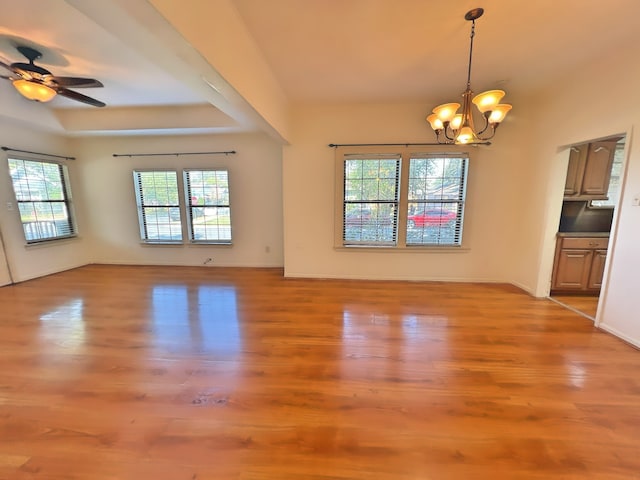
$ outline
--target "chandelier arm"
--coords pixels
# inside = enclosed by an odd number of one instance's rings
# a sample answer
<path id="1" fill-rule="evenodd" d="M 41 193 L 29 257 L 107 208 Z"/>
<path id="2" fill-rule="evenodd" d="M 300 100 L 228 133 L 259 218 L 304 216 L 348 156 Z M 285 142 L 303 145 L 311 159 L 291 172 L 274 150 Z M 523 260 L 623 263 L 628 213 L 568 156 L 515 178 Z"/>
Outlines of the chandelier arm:
<path id="1" fill-rule="evenodd" d="M 491 132 L 490 136 L 482 137 L 480 137 L 481 133 L 483 133 L 486 129 L 486 128 L 480 133 L 477 134 L 478 138 L 483 141 L 486 141 L 492 139 L 495 135 L 496 129 L 498 125 L 499 124 L 489 124 L 490 128 L 491 126 L 490 134 Z"/>
<path id="2" fill-rule="evenodd" d="M 454 141 L 455 139 L 455 134 L 453 129 L 451 129 L 450 124 L 449 122 L 445 122 L 443 130 L 444 137 L 448 140 L 450 141 Z M 451 137 L 449 136 L 448 132 L 451 132 Z"/>
<path id="3" fill-rule="evenodd" d="M 484 133 L 486 131 L 490 124 L 488 120 L 491 114 L 491 111 L 486 111 L 488 112 L 484 112 L 482 116 L 484 120 L 484 124 L 482 129 L 478 132 L 477 133 L 478 137 Z"/>

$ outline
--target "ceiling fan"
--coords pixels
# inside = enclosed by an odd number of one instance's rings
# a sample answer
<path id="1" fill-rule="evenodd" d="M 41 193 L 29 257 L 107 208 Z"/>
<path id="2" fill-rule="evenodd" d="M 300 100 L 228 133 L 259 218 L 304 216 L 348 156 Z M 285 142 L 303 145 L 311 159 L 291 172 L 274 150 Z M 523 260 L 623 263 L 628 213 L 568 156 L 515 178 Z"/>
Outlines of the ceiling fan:
<path id="1" fill-rule="evenodd" d="M 17 49 L 30 63 L 19 62 L 8 64 L 0 60 L 0 65 L 13 73 L 9 76 L 0 75 L 0 77 L 11 81 L 20 94 L 31 100 L 46 102 L 58 95 L 97 107 L 103 107 L 107 105 L 98 100 L 71 90 L 68 88 L 88 88 L 103 87 L 102 83 L 96 79 L 88 78 L 55 76 L 49 71 L 33 62 L 43 56 L 39 51 L 27 46 L 16 46 Z"/>

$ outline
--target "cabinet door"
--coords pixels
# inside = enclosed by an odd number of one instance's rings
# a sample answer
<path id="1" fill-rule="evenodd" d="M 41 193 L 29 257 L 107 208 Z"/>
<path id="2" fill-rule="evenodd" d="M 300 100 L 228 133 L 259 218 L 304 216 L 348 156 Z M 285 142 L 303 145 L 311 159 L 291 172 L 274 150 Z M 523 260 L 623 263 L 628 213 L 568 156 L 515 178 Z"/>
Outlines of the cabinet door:
<path id="1" fill-rule="evenodd" d="M 582 184 L 581 193 L 585 195 L 606 195 L 608 191 L 609 182 L 611 174 L 611 169 L 615 152 L 616 142 L 596 142 L 589 144 Z"/>
<path id="2" fill-rule="evenodd" d="M 588 151 L 588 144 L 583 144 L 585 145 L 571 146 L 564 195 L 566 196 L 579 195 L 582 184 L 582 180 L 584 173 L 587 153 Z"/>
<path id="3" fill-rule="evenodd" d="M 563 249 L 559 251 L 557 267 L 553 288 L 565 290 L 585 290 L 588 283 L 592 260 L 592 255 L 593 251 L 586 249 L 582 250 L 574 249 Z"/>
<path id="4" fill-rule="evenodd" d="M 601 289 L 607 252 L 607 250 L 595 250 L 592 257 L 591 268 L 588 284 L 587 288 L 593 290 L 597 290 Z"/>

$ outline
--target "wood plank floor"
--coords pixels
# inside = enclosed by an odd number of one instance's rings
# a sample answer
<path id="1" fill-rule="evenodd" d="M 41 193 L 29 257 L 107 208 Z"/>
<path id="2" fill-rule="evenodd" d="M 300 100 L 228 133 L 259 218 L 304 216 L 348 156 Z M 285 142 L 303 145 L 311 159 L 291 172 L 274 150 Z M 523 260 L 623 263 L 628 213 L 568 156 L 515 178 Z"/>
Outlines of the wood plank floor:
<path id="1" fill-rule="evenodd" d="M 583 313 L 593 319 L 595 319 L 599 300 L 599 296 L 573 295 L 561 295 L 555 294 L 551 297 L 559 302 L 577 310 Z"/>
<path id="2" fill-rule="evenodd" d="M 254 480 L 457 479 L 640 479 L 640 352 L 612 336 L 594 329 L 592 322 L 546 299 L 534 299 L 511 286 L 397 282 L 284 279 L 280 270 L 163 267 L 89 266 L 0 289 L 0 479 L 183 480 L 222 479 Z"/>

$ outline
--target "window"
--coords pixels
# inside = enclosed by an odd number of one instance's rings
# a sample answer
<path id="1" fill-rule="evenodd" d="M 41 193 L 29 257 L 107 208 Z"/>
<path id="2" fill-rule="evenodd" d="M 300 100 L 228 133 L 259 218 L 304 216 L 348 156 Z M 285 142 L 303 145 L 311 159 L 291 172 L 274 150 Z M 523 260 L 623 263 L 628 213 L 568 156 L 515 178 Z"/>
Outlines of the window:
<path id="1" fill-rule="evenodd" d="M 462 218 L 465 194 L 465 180 L 467 165 L 467 158 L 458 156 L 451 157 L 442 155 L 412 155 L 409 162 L 408 199 L 407 206 L 406 245 L 437 245 L 460 246 L 462 233 Z"/>
<path id="2" fill-rule="evenodd" d="M 188 232 L 189 241 L 193 243 L 220 244 L 231 244 L 231 230 L 228 174 L 227 170 L 188 170 L 183 171 L 184 186 L 178 183 L 178 172 L 173 170 L 133 171 L 139 218 L 141 240 L 150 243 L 183 243 L 183 232 Z M 185 199 L 182 211 L 181 198 Z M 186 230 L 182 225 L 185 218 Z"/>
<path id="3" fill-rule="evenodd" d="M 186 170 L 184 174 L 185 190 L 190 240 L 194 242 L 209 243 L 231 243 L 231 234 L 228 175 L 227 170 Z"/>
<path id="4" fill-rule="evenodd" d="M 26 241 L 33 243 L 75 236 L 75 230 L 71 213 L 70 192 L 68 186 L 66 166 L 58 163 L 17 159 L 8 158 L 8 162 L 10 174 Z"/>
<path id="5" fill-rule="evenodd" d="M 398 190 L 400 159 L 398 155 L 389 157 L 372 155 L 366 156 L 351 156 L 347 155 L 344 161 L 344 178 L 343 239 L 346 244 L 356 245 L 361 244 L 394 245 L 396 236 L 398 203 Z"/>
<path id="6" fill-rule="evenodd" d="M 177 176 L 176 171 L 133 171 L 137 202 L 141 240 L 152 243 L 178 243 L 182 241 L 182 228 Z"/>
<path id="7" fill-rule="evenodd" d="M 468 160 L 467 154 L 423 153 L 406 149 L 389 153 L 352 153 L 345 147 L 336 151 L 338 181 L 341 186 L 337 227 L 342 234 L 336 244 L 343 246 L 408 247 L 447 246 L 461 246 Z"/>

